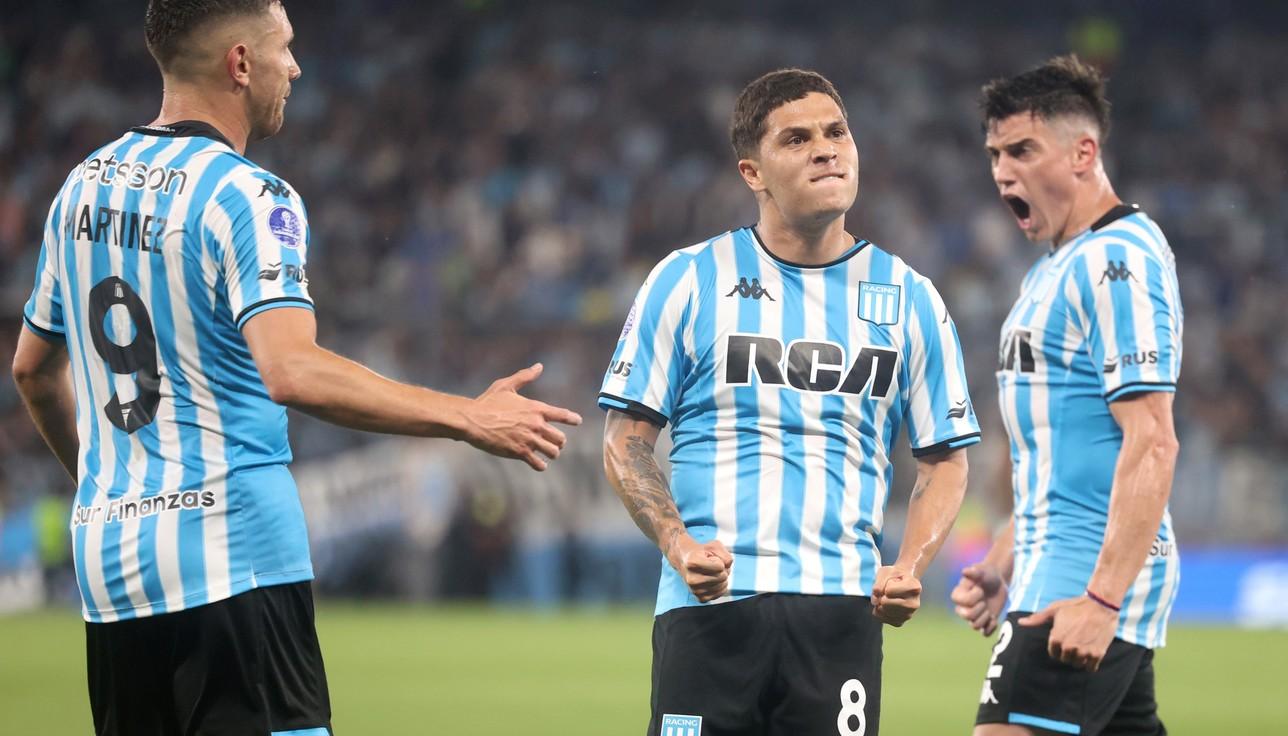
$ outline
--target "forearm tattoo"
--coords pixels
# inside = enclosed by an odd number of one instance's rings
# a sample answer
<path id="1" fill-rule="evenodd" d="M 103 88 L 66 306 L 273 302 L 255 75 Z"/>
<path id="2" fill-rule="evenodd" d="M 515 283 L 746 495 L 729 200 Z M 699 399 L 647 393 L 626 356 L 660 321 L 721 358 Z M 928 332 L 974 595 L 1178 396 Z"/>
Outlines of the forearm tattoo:
<path id="1" fill-rule="evenodd" d="M 627 466 L 620 473 L 621 484 L 618 493 L 634 521 L 649 539 L 658 544 L 664 553 L 668 553 L 684 527 L 670 491 L 668 481 L 657 464 L 653 445 L 639 435 L 626 436 Z"/>

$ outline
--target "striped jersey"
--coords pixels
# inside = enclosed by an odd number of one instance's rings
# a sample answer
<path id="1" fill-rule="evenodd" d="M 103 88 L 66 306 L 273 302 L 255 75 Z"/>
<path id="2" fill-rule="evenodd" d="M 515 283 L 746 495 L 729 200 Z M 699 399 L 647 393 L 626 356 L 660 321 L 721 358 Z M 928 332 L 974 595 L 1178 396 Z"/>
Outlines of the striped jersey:
<path id="1" fill-rule="evenodd" d="M 1040 259 L 1025 277 L 1018 299 L 1003 326 L 997 377 L 1002 416 L 1010 439 L 1014 496 L 1015 552 L 1010 604 L 1013 610 L 1037 611 L 1058 600 L 1083 595 L 1103 544 L 1115 467 L 1124 436 L 1110 412 L 1109 403 L 1138 392 L 1174 391 L 1181 363 L 1182 311 L 1173 255 L 1159 226 L 1136 208 L 1122 205 L 1111 211 L 1087 231 Z M 1124 602 L 1117 636 L 1123 640 L 1150 648 L 1164 645 L 1167 617 L 1177 592 L 1179 560 L 1169 512 L 1165 513 L 1149 556 Z"/>
<path id="2" fill-rule="evenodd" d="M 732 552 L 730 599 L 771 592 L 868 596 L 877 572 L 884 511 L 893 471 L 889 457 L 902 425 L 907 424 L 914 454 L 930 454 L 979 442 L 979 430 L 970 401 L 956 330 L 934 286 L 899 259 L 864 240 L 855 243 L 840 259 L 822 266 L 802 266 L 779 259 L 766 249 L 753 228 L 743 228 L 672 253 L 653 269 L 634 302 L 603 383 L 598 404 L 671 425 L 671 492 L 689 533 L 700 542 L 718 539 Z M 656 607 L 658 614 L 677 607 L 699 605 L 678 574 L 664 562 Z"/>
<path id="3" fill-rule="evenodd" d="M 76 570 L 86 621 L 101 622 L 172 612 L 216 601 L 255 587 L 312 579 L 303 510 L 287 465 L 290 461 L 285 410 L 270 400 L 240 329 L 252 315 L 277 307 L 312 308 L 305 273 L 309 228 L 301 200 L 287 184 L 238 154 L 215 129 L 201 122 L 170 125 L 136 128 L 92 154 L 72 171 L 54 200 L 46 223 L 33 292 L 25 308 L 25 325 L 47 339 L 65 341 L 71 363 L 79 441 L 78 486 L 71 519 Z"/>

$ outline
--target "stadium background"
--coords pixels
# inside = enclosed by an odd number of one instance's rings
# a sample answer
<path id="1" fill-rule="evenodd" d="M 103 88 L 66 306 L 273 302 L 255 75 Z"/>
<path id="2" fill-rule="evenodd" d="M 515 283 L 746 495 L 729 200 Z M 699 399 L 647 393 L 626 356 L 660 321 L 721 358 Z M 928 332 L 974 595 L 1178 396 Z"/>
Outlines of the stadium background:
<path id="1" fill-rule="evenodd" d="M 927 583 L 933 606 L 907 629 L 888 636 L 887 733 L 965 733 L 988 650 L 941 607 L 958 566 L 973 559 L 1010 501 L 993 378 L 998 328 L 1036 251 L 1023 241 L 991 185 L 974 102 L 980 83 L 1073 49 L 1108 71 L 1114 110 L 1106 161 L 1120 195 L 1143 206 L 1163 227 L 1175 249 L 1186 309 L 1186 356 L 1176 408 L 1182 451 L 1171 505 L 1185 560 L 1176 631 L 1159 664 L 1164 711 L 1175 733 L 1284 733 L 1288 607 L 1288 33 L 1288 7 L 1278 3 L 1166 2 L 1048 4 L 919 0 L 901 3 L 710 2 L 297 2 L 288 2 L 303 76 L 294 86 L 283 132 L 248 152 L 302 193 L 314 228 L 309 273 L 323 344 L 400 379 L 467 394 L 536 359 L 548 367 L 534 394 L 579 410 L 588 418 L 555 468 L 542 475 L 444 443 L 402 441 L 345 431 L 293 413 L 295 468 L 309 516 L 338 725 L 345 733 L 638 733 L 646 711 L 649 614 L 659 561 L 602 479 L 595 394 L 629 302 L 649 267 L 670 250 L 755 220 L 754 202 L 735 172 L 725 130 L 735 94 L 746 81 L 776 66 L 811 66 L 832 78 L 846 101 L 864 169 L 850 229 L 899 255 L 938 284 L 960 329 L 985 444 L 972 451 L 972 486 L 958 528 Z M 63 176 L 91 149 L 156 115 L 161 81 L 141 39 L 142 2 L 4 3 L 0 29 L 0 354 L 8 363 L 33 275 L 42 218 Z M 46 450 L 8 380 L 0 382 L 0 609 L 14 614 L 0 619 L 0 733 L 78 733 L 87 720 L 66 528 L 71 484 Z M 892 496 L 886 548 L 896 547 L 908 478 Z"/>

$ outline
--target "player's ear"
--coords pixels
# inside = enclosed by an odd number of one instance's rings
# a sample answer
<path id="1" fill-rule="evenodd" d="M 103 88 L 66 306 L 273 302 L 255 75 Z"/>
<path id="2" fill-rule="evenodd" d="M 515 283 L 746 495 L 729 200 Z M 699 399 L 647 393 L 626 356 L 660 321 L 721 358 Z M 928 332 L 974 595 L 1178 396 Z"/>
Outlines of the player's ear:
<path id="1" fill-rule="evenodd" d="M 738 171 L 746 183 L 752 191 L 757 193 L 765 190 L 766 187 L 761 176 L 761 172 L 759 164 L 755 159 L 745 158 L 738 161 Z"/>
<path id="2" fill-rule="evenodd" d="M 248 87 L 250 83 L 250 53 L 248 47 L 244 44 L 240 43 L 233 46 L 226 52 L 224 60 L 227 73 L 235 85 L 239 87 Z"/>
<path id="3" fill-rule="evenodd" d="M 1091 170 L 1095 167 L 1099 154 L 1099 143 L 1091 133 L 1082 133 L 1075 139 L 1072 154 L 1074 171 L 1080 174 Z"/>

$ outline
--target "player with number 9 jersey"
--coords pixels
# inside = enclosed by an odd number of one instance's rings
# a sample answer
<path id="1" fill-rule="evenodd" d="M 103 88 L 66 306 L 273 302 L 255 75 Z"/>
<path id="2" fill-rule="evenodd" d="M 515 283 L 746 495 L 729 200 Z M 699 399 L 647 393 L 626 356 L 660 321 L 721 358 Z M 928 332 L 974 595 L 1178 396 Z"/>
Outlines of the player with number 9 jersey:
<path id="1" fill-rule="evenodd" d="M 236 152 L 215 128 L 199 122 L 135 128 L 89 156 L 71 172 L 54 201 L 46 222 L 34 289 L 23 314 L 27 326 L 43 335 L 65 340 L 77 397 L 78 485 L 71 521 L 77 577 L 87 621 L 103 622 L 177 611 L 230 597 L 251 588 L 312 579 L 304 517 L 291 473 L 285 409 L 271 400 L 238 328 L 253 314 L 283 306 L 312 308 L 306 273 L 309 227 L 302 201 L 289 185 Z"/>

